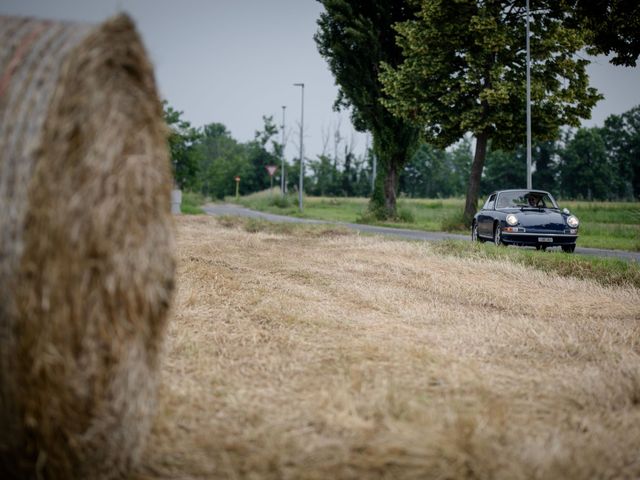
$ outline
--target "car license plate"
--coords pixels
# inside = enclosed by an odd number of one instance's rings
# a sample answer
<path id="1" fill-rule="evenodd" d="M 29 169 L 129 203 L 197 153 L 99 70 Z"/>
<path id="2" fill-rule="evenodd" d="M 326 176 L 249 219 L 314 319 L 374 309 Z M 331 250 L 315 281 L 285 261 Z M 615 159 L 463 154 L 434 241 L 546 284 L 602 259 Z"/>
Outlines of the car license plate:
<path id="1" fill-rule="evenodd" d="M 553 238 L 549 237 L 538 237 L 538 242 L 545 242 L 550 243 L 548 242 L 553 242 Z"/>

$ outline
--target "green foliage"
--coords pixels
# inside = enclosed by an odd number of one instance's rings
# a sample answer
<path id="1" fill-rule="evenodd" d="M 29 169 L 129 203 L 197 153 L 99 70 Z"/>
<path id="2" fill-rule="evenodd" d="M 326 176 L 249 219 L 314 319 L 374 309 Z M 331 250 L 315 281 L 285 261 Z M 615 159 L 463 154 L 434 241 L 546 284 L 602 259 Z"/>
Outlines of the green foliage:
<path id="1" fill-rule="evenodd" d="M 468 181 L 470 165 L 472 161 L 470 139 L 465 137 L 450 150 L 443 150 L 426 143 L 422 143 L 405 167 L 400 180 L 400 191 L 409 197 L 428 198 L 444 198 L 464 195 Z"/>
<path id="2" fill-rule="evenodd" d="M 292 207 L 294 203 L 289 195 L 281 195 L 280 190 L 274 190 L 272 197 L 271 195 L 270 203 L 271 205 L 281 209 L 287 209 Z"/>
<path id="3" fill-rule="evenodd" d="M 465 232 L 468 230 L 465 218 L 461 211 L 457 211 L 444 217 L 441 221 L 441 230 L 447 232 Z"/>
<path id="4" fill-rule="evenodd" d="M 574 136 L 569 138 L 560 157 L 560 177 L 561 193 L 563 197 L 605 200 L 611 199 L 613 195 L 611 187 L 614 179 L 614 170 L 609 162 L 604 141 L 598 128 L 580 128 Z"/>
<path id="5" fill-rule="evenodd" d="M 279 143 L 273 138 L 278 132 L 278 128 L 273 122 L 273 116 L 262 116 L 264 124 L 263 129 L 255 132 L 255 140 L 246 145 L 249 162 L 253 168 L 245 179 L 244 188 L 248 191 L 260 191 L 270 186 L 270 179 L 266 167 L 268 165 L 281 165 L 281 160 L 279 147 Z M 271 143 L 270 152 L 266 146 Z"/>
<path id="6" fill-rule="evenodd" d="M 607 55 L 611 53 L 615 53 L 610 62 L 616 65 L 635 66 L 640 55 L 640 3 L 634 0 L 608 0 L 604 1 L 584 0 L 553 0 L 547 2 L 553 13 L 562 15 L 564 11 L 572 14 L 564 16 L 567 25 L 580 31 L 586 31 L 588 44 L 592 46 L 590 53 L 601 53 Z"/>
<path id="7" fill-rule="evenodd" d="M 169 130 L 168 141 L 175 181 L 180 189 L 192 189 L 196 187 L 198 172 L 198 167 L 193 154 L 194 147 L 200 137 L 199 132 L 187 121 L 182 119 L 183 112 L 173 109 L 166 100 L 163 103 L 164 118 Z"/>
<path id="8" fill-rule="evenodd" d="M 614 186 L 617 198 L 631 198 L 640 199 L 640 104 L 621 115 L 612 115 L 607 118 L 603 127 L 600 131 L 605 143 L 606 149 L 616 176 Z"/>
<path id="9" fill-rule="evenodd" d="M 368 196 L 371 191 L 371 184 L 372 160 L 371 151 L 366 152 L 366 156 L 357 156 L 345 146 L 345 153 L 342 159 L 323 154 L 317 157 L 317 159 L 308 161 L 307 165 L 310 173 L 310 180 L 305 185 L 305 192 L 311 195 L 322 196 Z"/>
<path id="10" fill-rule="evenodd" d="M 581 220 L 580 235 L 579 243 L 584 246 L 591 246 L 597 248 L 609 248 L 640 251 L 640 202 L 595 202 L 565 201 L 561 203 L 561 207 L 566 207 Z"/>
<path id="11" fill-rule="evenodd" d="M 640 105 L 622 114 L 608 116 L 603 127 L 567 132 L 562 141 L 535 142 L 533 146 L 534 173 L 533 178 L 534 186 L 566 198 L 640 199 Z M 221 123 L 213 123 L 196 130 L 165 102 L 165 113 L 174 131 L 171 138 L 173 165 L 177 167 L 179 183 L 183 190 L 190 190 L 218 198 L 235 195 L 235 175 L 241 176 L 240 191 L 243 195 L 266 189 L 269 185 L 269 178 L 264 166 L 271 163 L 281 166 L 278 155 L 280 144 L 274 141 L 276 130 L 270 117 L 264 117 L 264 129 L 256 132 L 255 140 L 245 143 L 238 143 Z M 412 156 L 400 175 L 399 192 L 409 198 L 463 196 L 465 191 L 472 162 L 470 137 L 466 136 L 451 148 L 444 150 L 423 142 Z M 365 196 L 370 195 L 373 153 L 370 148 L 363 157 L 354 155 L 348 145 L 344 145 L 344 154 L 339 156 L 340 149 L 336 144 L 334 156 L 322 155 L 308 162 L 305 171 L 305 194 L 320 196 Z M 512 152 L 494 149 L 495 142 L 490 142 L 481 187 L 482 194 L 498 189 L 524 186 L 525 158 L 524 148 L 520 145 Z M 380 168 L 376 186 L 369 204 L 369 216 L 376 221 L 398 219 L 399 213 L 388 210 L 385 191 L 387 175 Z M 297 192 L 299 162 L 295 158 L 293 165 L 287 165 L 289 192 Z M 280 182 L 276 172 L 276 186 Z"/>
<path id="12" fill-rule="evenodd" d="M 203 193 L 218 198 L 235 194 L 236 183 L 234 179 L 238 175 L 240 179 L 239 192 L 243 194 L 261 190 L 269 187 L 270 183 L 268 172 L 265 167 L 271 164 L 280 165 L 280 161 L 274 152 L 277 144 L 272 138 L 277 132 L 271 117 L 263 117 L 264 129 L 256 132 L 254 140 L 245 144 L 241 144 L 234 139 L 223 124 L 217 123 L 212 123 L 203 127 L 199 142 L 195 145 L 193 154 L 198 164 L 199 178 L 198 186 Z M 271 151 L 267 151 L 267 145 L 271 141 Z"/>
<path id="13" fill-rule="evenodd" d="M 490 147 L 487 154 L 486 163 L 482 180 L 482 186 L 481 191 L 486 194 L 496 190 L 512 188 L 521 188 L 526 187 L 526 155 L 525 150 L 521 148 L 514 152 L 508 152 L 501 150 L 494 150 Z"/>
<path id="14" fill-rule="evenodd" d="M 201 207 L 206 202 L 206 198 L 201 194 L 197 192 L 187 191 L 182 191 L 181 213 L 186 214 L 197 215 L 205 213 Z"/>
<path id="15" fill-rule="evenodd" d="M 326 59 L 339 87 L 335 108 L 351 108 L 353 125 L 360 131 L 370 131 L 373 136 L 374 149 L 379 161 L 379 171 L 384 177 L 382 193 L 384 197 L 384 207 L 376 195 L 381 192 L 375 187 L 371 210 L 377 215 L 394 216 L 399 173 L 408 158 L 417 138 L 417 130 L 402 119 L 391 115 L 381 103 L 382 89 L 378 76 L 380 61 L 396 67 L 402 59 L 401 52 L 395 42 L 394 24 L 409 19 L 414 11 L 410 3 L 379 0 L 320 0 L 325 10 L 318 21 L 319 29 L 315 37 L 319 52 Z"/>
<path id="16" fill-rule="evenodd" d="M 520 146 L 513 151 L 495 150 L 490 144 L 481 183 L 481 192 L 485 195 L 496 190 L 526 187 L 526 150 L 524 146 Z M 557 184 L 558 167 L 556 157 L 558 150 L 555 141 L 546 141 L 544 142 L 536 142 L 532 147 L 532 157 L 534 168 L 532 183 L 535 188 L 555 192 Z"/>
<path id="17" fill-rule="evenodd" d="M 397 209 L 397 221 L 404 223 L 415 223 L 416 216 L 413 208 L 406 204 L 400 203 Z"/>
<path id="18" fill-rule="evenodd" d="M 371 218 L 377 220 L 383 220 L 389 218 L 394 218 L 395 212 L 387 210 L 384 186 L 385 174 L 379 170 L 374 184 L 374 189 L 369 203 L 367 215 L 364 216 L 367 218 Z"/>
<path id="19" fill-rule="evenodd" d="M 338 171 L 330 157 L 326 155 L 321 155 L 315 160 L 311 160 L 308 165 L 310 169 L 314 172 L 315 179 L 311 193 L 320 196 L 324 196 L 332 194 L 335 195 L 336 189 L 336 180 L 338 176 Z"/>
<path id="20" fill-rule="evenodd" d="M 381 78 L 387 97 L 381 101 L 394 113 L 422 128 L 427 140 L 441 147 L 448 146 L 470 131 L 476 138 L 476 153 L 470 178 L 465 214 L 468 220 L 475 210 L 487 139 L 492 139 L 494 147 L 509 150 L 525 141 L 525 44 L 524 5 L 508 1 L 478 2 L 474 0 L 421 0 L 418 16 L 397 25 L 398 39 L 405 60 L 398 66 L 383 62 Z M 574 30 L 565 27 L 560 20 L 549 15 L 543 10 L 533 10 L 531 26 L 531 69 L 533 137 L 540 140 L 555 139 L 561 125 L 578 126 L 581 118 L 588 118 L 592 107 L 602 97 L 589 85 L 585 68 L 588 62 L 573 55 L 584 46 L 584 39 Z"/>
<path id="21" fill-rule="evenodd" d="M 222 198 L 226 195 L 234 195 L 236 186 L 234 176 L 241 176 L 240 193 L 248 192 L 246 184 L 254 173 L 247 152 L 247 148 L 233 139 L 225 126 L 219 123 L 212 123 L 203 127 L 201 140 L 196 147 L 195 152 L 201 174 L 200 179 L 200 189 L 206 195 L 217 198 Z"/>
<path id="22" fill-rule="evenodd" d="M 238 203 L 251 209 L 290 216 L 302 216 L 298 209 L 298 203 L 297 194 L 293 193 L 288 194 L 283 198 L 279 189 L 274 188 L 252 193 L 241 197 L 236 201 L 235 196 L 225 197 L 225 201 L 230 202 Z"/>
<path id="23" fill-rule="evenodd" d="M 552 192 L 556 192 L 557 186 L 558 165 L 555 158 L 559 150 L 559 148 L 555 141 L 546 141 L 542 142 L 536 142 L 533 146 L 532 151 L 532 155 L 535 167 L 535 170 L 532 175 L 532 183 L 536 188 Z M 523 161 L 526 161 L 526 153 L 523 153 Z"/>

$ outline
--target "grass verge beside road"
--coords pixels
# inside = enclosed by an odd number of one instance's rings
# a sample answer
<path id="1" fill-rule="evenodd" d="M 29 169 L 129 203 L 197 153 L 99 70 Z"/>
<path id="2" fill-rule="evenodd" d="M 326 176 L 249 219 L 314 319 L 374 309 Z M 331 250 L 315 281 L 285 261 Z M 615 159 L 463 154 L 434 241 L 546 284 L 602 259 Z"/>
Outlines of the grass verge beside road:
<path id="1" fill-rule="evenodd" d="M 181 214 L 195 215 L 202 214 L 205 213 L 201 207 L 206 201 L 206 197 L 199 193 L 186 191 L 182 193 Z"/>
<path id="2" fill-rule="evenodd" d="M 440 199 L 400 199 L 398 203 L 398 221 L 377 222 L 367 215 L 368 198 L 354 198 L 304 197 L 304 213 L 299 213 L 297 196 L 282 197 L 276 189 L 274 192 L 264 191 L 241 197 L 236 202 L 235 197 L 227 197 L 227 201 L 241 204 L 252 209 L 289 216 L 353 223 L 366 223 L 390 227 L 429 231 L 444 231 L 467 234 L 468 230 L 460 227 L 460 219 L 464 204 L 463 198 Z M 569 208 L 581 221 L 580 234 L 578 245 L 584 247 L 640 251 L 640 202 L 606 202 L 560 201 L 560 206 Z"/>
<path id="3" fill-rule="evenodd" d="M 484 244 L 450 240 L 429 243 L 429 248 L 438 255 L 481 260 L 500 260 L 526 266 L 549 273 L 554 273 L 564 277 L 593 280 L 604 286 L 631 286 L 640 289 L 640 264 L 617 259 L 596 257 L 576 254 L 567 254 L 560 251 L 537 251 L 529 249 L 497 247 L 491 244 Z M 312 238 L 331 236 L 356 236 L 360 234 L 346 228 L 332 225 L 311 225 L 277 222 L 248 218 L 227 216 L 218 218 L 218 224 L 226 228 L 238 229 L 250 233 L 262 232 L 267 233 Z"/>
<path id="4" fill-rule="evenodd" d="M 528 249 L 497 247 L 491 244 L 485 244 L 447 240 L 433 243 L 431 249 L 440 254 L 463 258 L 469 258 L 487 260 L 501 260 L 532 267 L 538 270 L 556 273 L 564 277 L 568 277 L 593 280 L 604 286 L 617 286 L 630 285 L 640 289 L 640 267 L 637 263 L 618 259 L 604 258 L 575 254 L 567 254 L 560 251 L 537 251 Z"/>

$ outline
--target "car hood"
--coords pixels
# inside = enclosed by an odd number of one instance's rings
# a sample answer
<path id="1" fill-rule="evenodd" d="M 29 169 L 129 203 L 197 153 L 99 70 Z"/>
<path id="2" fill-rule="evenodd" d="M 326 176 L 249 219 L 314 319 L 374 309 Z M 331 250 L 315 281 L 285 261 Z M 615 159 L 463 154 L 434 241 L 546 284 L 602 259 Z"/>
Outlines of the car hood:
<path id="1" fill-rule="evenodd" d="M 515 208 L 513 209 L 503 209 L 507 213 L 511 213 L 517 216 L 520 226 L 527 228 L 527 227 L 531 228 L 536 227 L 545 230 L 563 230 L 567 227 L 566 220 L 566 216 L 559 211 L 543 209 L 539 210 L 520 209 Z"/>

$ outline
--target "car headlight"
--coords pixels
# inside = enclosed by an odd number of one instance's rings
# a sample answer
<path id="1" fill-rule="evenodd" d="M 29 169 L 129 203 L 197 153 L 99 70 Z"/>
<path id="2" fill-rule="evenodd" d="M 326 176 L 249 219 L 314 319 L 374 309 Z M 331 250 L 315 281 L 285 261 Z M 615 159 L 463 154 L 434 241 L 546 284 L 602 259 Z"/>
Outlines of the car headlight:
<path id="1" fill-rule="evenodd" d="M 514 226 L 518 224 L 518 220 L 516 215 L 512 214 L 510 214 L 506 216 L 506 221 L 508 225 Z"/>
<path id="2" fill-rule="evenodd" d="M 579 223 L 579 222 L 578 218 L 573 215 L 572 215 L 568 217 L 566 221 L 569 226 L 573 228 L 574 228 L 578 227 Z"/>

